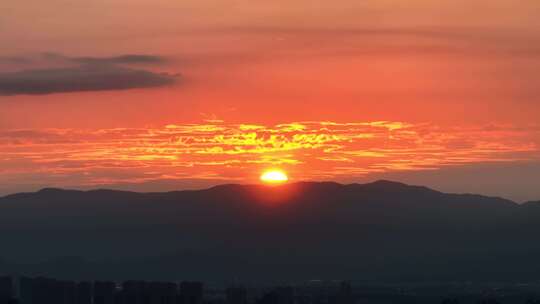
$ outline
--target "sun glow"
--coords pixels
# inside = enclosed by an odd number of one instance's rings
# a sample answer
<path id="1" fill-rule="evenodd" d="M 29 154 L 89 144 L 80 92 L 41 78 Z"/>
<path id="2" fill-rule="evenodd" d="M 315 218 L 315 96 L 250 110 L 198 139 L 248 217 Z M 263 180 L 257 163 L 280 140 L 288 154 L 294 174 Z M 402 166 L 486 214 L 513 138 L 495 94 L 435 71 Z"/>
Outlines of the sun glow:
<path id="1" fill-rule="evenodd" d="M 275 184 L 284 183 L 288 181 L 288 177 L 286 173 L 284 171 L 280 170 L 272 169 L 273 170 L 268 170 L 263 173 L 260 177 L 261 181 L 265 182 L 266 183 Z"/>

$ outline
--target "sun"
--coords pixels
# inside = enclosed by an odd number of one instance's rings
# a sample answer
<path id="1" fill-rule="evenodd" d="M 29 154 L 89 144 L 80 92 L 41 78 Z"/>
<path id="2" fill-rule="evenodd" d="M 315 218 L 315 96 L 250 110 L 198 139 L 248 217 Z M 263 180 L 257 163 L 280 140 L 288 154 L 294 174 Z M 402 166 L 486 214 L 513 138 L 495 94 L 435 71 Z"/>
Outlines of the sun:
<path id="1" fill-rule="evenodd" d="M 288 177 L 286 173 L 284 171 L 277 169 L 266 170 L 260 177 L 260 181 L 271 184 L 277 184 L 284 183 L 288 181 Z"/>

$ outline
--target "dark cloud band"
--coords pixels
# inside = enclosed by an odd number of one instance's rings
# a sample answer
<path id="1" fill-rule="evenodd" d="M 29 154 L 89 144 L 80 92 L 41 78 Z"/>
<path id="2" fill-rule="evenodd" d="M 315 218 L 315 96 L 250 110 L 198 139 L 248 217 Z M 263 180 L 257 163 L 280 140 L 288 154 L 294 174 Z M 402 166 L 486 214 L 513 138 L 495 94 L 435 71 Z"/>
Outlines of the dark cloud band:
<path id="1" fill-rule="evenodd" d="M 68 57 L 57 54 L 46 56 L 52 62 L 63 61 L 75 66 L 57 68 L 35 69 L 29 69 L 13 72 L 0 73 L 0 95 L 12 95 L 27 94 L 36 95 L 58 93 L 112 90 L 121 90 L 137 88 L 145 88 L 158 87 L 172 84 L 178 79 L 177 75 L 158 73 L 137 68 L 125 66 L 131 64 L 156 64 L 165 61 L 162 57 L 146 55 L 125 55 L 113 57 Z"/>
<path id="2" fill-rule="evenodd" d="M 96 64 L 100 63 L 107 64 L 158 64 L 166 62 L 165 58 L 158 56 L 148 55 L 129 54 L 125 55 L 111 57 L 102 57 L 104 58 L 97 57 L 75 57 L 70 59 L 76 62 L 88 64 Z"/>
<path id="3" fill-rule="evenodd" d="M 36 95 L 58 93 L 91 91 L 114 90 L 121 90 L 137 88 L 146 88 L 163 86 L 173 84 L 177 77 L 173 75 L 156 73 L 148 71 L 111 65 L 83 65 L 78 67 L 66 68 L 27 70 L 0 74 L 0 95 L 7 95 L 30 94 Z"/>

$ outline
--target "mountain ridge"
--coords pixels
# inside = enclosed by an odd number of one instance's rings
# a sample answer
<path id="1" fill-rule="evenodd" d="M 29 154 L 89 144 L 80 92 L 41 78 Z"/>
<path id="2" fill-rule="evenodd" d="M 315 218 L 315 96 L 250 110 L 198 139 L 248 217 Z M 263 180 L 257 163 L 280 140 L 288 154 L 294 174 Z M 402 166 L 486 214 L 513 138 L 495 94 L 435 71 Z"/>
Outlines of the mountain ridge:
<path id="1" fill-rule="evenodd" d="M 48 273 L 61 277 L 80 277 L 90 273 L 99 278 L 150 278 L 154 279 L 226 277 L 232 272 L 249 279 L 258 280 L 288 278 L 303 279 L 322 278 L 379 279 L 383 280 L 397 278 L 455 280 L 479 279 L 532 280 L 540 270 L 540 242 L 536 242 L 540 229 L 540 209 L 531 204 L 523 205 L 500 198 L 468 194 L 448 194 L 420 186 L 414 186 L 382 180 L 373 183 L 344 185 L 331 182 L 299 182 L 279 186 L 230 184 L 214 186 L 209 189 L 143 193 L 100 189 L 86 191 L 55 189 L 44 189 L 36 192 L 16 194 L 0 198 L 0 240 L 3 244 L 0 260 L 13 261 L 5 269 L 25 274 Z M 39 261 L 57 261 L 65 256 L 77 257 L 69 262 L 40 264 Z M 75 267 L 77 260 L 98 262 L 81 262 Z"/>
<path id="2" fill-rule="evenodd" d="M 105 188 L 101 188 L 86 190 L 81 190 L 65 188 L 47 187 L 35 191 L 14 193 L 3 196 L 0 196 L 0 200 L 13 198 L 18 196 L 42 194 L 67 193 L 104 193 L 141 194 L 145 195 L 160 194 L 167 194 L 209 191 L 230 188 L 246 188 L 253 187 L 269 189 L 270 188 L 298 186 L 300 185 L 317 186 L 332 186 L 346 188 L 377 188 L 380 190 L 391 190 L 387 187 L 392 187 L 394 191 L 396 189 L 416 190 L 442 194 L 478 197 L 496 199 L 514 203 L 519 205 L 520 204 L 512 200 L 497 196 L 493 196 L 471 193 L 455 193 L 439 191 L 425 186 L 408 184 L 389 180 L 382 179 L 367 183 L 355 183 L 345 184 L 329 181 L 302 181 L 289 183 L 282 185 L 246 184 L 237 184 L 235 183 L 221 184 L 201 189 L 188 189 L 165 191 L 158 191 L 144 192 L 120 190 Z M 532 201 L 528 203 L 540 202 L 540 201 Z"/>

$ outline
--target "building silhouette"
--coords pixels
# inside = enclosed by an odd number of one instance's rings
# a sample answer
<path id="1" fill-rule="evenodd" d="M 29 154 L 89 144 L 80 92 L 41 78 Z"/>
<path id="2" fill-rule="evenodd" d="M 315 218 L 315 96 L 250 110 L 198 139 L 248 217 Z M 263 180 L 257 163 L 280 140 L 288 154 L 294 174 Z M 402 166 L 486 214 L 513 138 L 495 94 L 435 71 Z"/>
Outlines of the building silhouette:
<path id="1" fill-rule="evenodd" d="M 0 277 L 0 304 L 4 304 L 13 303 L 14 301 L 14 291 L 13 280 L 9 277 Z"/>
<path id="2" fill-rule="evenodd" d="M 185 281 L 180 284 L 180 293 L 179 302 L 182 304 L 201 304 L 203 299 L 203 283 L 197 282 Z"/>
<path id="3" fill-rule="evenodd" d="M 245 287 L 235 286 L 224 289 L 213 286 L 205 291 L 203 282 L 185 281 L 180 283 L 152 281 L 140 281 L 132 280 L 118 283 L 110 281 L 81 282 L 54 279 L 43 277 L 21 277 L 18 285 L 11 277 L 0 277 L 0 304 L 198 304 L 358 304 L 362 303 L 379 304 L 408 303 L 431 303 L 458 304 L 461 300 L 465 303 L 490 304 L 539 304 L 536 293 L 531 293 L 537 285 L 528 285 L 489 290 L 490 298 L 486 298 L 486 293 L 483 286 L 473 290 L 469 284 L 449 293 L 448 288 L 456 288 L 451 286 L 431 286 L 426 290 L 424 286 L 398 287 L 391 285 L 355 285 L 354 290 L 350 282 L 328 281 L 300 285 L 269 288 L 253 288 L 248 291 Z M 446 298 L 450 293 L 455 298 Z"/>
<path id="4" fill-rule="evenodd" d="M 337 291 L 334 295 L 330 296 L 329 301 L 327 301 L 331 304 L 352 304 L 354 303 L 354 299 L 352 291 L 352 287 L 350 283 L 345 281 L 344 281 L 342 282 L 341 282 Z"/>
<path id="5" fill-rule="evenodd" d="M 161 282 L 149 282 L 147 292 L 148 296 L 149 304 L 175 304 L 177 300 L 178 288 L 175 283 Z"/>
<path id="6" fill-rule="evenodd" d="M 257 302 L 257 304 L 294 304 L 295 300 L 295 295 L 294 288 L 288 286 L 286 287 L 277 287 L 263 295 Z"/>
<path id="7" fill-rule="evenodd" d="M 122 288 L 120 293 L 118 297 L 117 297 L 121 303 L 132 304 L 145 304 L 145 299 L 147 284 L 145 281 L 135 281 L 129 280 L 131 281 L 126 281 L 122 284 Z"/>
<path id="8" fill-rule="evenodd" d="M 93 304 L 115 304 L 116 286 L 114 282 L 104 281 L 95 281 L 93 288 Z"/>
<path id="9" fill-rule="evenodd" d="M 152 282 L 131 280 L 123 282 L 119 289 L 113 281 L 97 281 L 93 282 L 83 281 L 79 282 L 69 281 L 63 281 L 42 277 L 31 278 L 27 277 L 21 277 L 19 287 L 19 297 L 21 304 L 203 304 L 203 282 L 182 282 L 179 287 L 177 283 L 167 282 Z M 14 292 L 12 279 L 8 277 L 0 277 L 0 304 L 13 304 Z"/>
<path id="10" fill-rule="evenodd" d="M 226 295 L 226 303 L 229 304 L 247 304 L 247 291 L 245 288 L 241 287 L 229 287 L 231 288 L 227 288 L 225 293 Z"/>
<path id="11" fill-rule="evenodd" d="M 92 304 L 92 302 L 93 286 L 91 282 L 86 282 L 82 281 L 84 282 L 78 282 L 76 286 L 76 303 L 79 304 Z"/>
<path id="12" fill-rule="evenodd" d="M 64 281 L 41 277 L 34 278 L 22 277 L 20 280 L 20 300 L 22 304 L 78 304 L 77 291 L 77 284 L 72 281 Z"/>
<path id="13" fill-rule="evenodd" d="M 22 304 L 33 304 L 33 298 L 32 281 L 33 279 L 26 277 L 22 277 L 20 278 L 19 291 L 19 298 Z"/>

